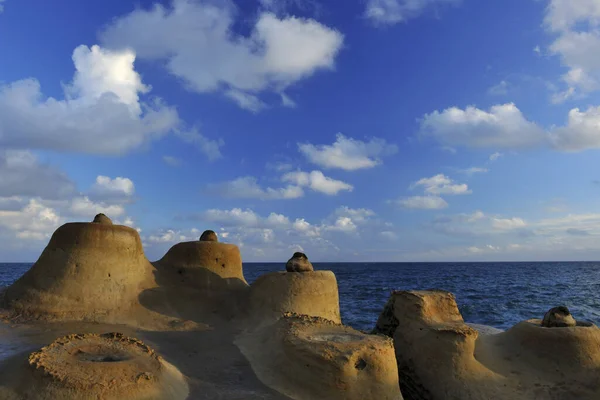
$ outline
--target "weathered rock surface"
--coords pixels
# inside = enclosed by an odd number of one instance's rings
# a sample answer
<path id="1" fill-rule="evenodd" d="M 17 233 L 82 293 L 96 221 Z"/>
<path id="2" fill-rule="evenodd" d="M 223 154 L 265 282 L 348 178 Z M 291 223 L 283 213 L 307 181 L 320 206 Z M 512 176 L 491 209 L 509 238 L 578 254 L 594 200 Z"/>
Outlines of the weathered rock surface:
<path id="1" fill-rule="evenodd" d="M 145 257 L 138 231 L 125 226 L 113 225 L 106 216 L 98 215 L 93 223 L 68 223 L 58 228 L 54 233 L 48 245 L 32 268 L 5 291 L 4 305 L 20 316 L 46 319 L 108 321 L 123 315 L 132 307 L 138 304 L 139 293 L 146 288 L 155 286 L 154 269 Z"/>
<path id="2" fill-rule="evenodd" d="M 262 275 L 251 285 L 248 303 L 249 307 L 248 313 L 251 318 L 261 320 L 279 319 L 283 313 L 290 312 L 324 318 L 340 324 L 339 297 L 336 276 L 330 271 L 316 271 L 306 274 L 283 272 L 275 272 Z"/>
<path id="3" fill-rule="evenodd" d="M 178 275 L 182 284 L 209 290 L 248 288 L 243 273 L 241 254 L 238 247 L 232 244 L 220 243 L 216 241 L 203 240 L 201 241 L 184 242 L 173 245 L 169 250 L 155 265 L 165 271 Z M 206 237 L 210 239 L 211 235 L 207 233 Z"/>
<path id="4" fill-rule="evenodd" d="M 533 319 L 519 323 L 505 332 L 488 335 L 479 335 L 477 331 L 465 324 L 452 294 L 441 291 L 402 291 L 393 293 L 377 323 L 374 331 L 393 336 L 400 377 L 401 388 L 405 399 L 441 400 L 446 399 L 477 400 L 487 399 L 504 400 L 549 399 L 553 400 L 582 399 L 600 399 L 600 329 L 591 324 L 581 324 L 560 329 L 548 329 L 542 326 L 542 321 Z"/>
<path id="5" fill-rule="evenodd" d="M 300 252 L 297 252 L 293 254 L 292 258 L 289 259 L 286 264 L 286 272 L 310 272 L 315 270 L 305 254 Z"/>
<path id="6" fill-rule="evenodd" d="M 547 328 L 560 327 L 572 327 L 577 325 L 577 323 L 566 306 L 561 306 L 550 309 L 544 316 L 542 322 L 542 326 Z"/>
<path id="7" fill-rule="evenodd" d="M 398 375 L 392 340 L 382 336 L 368 335 L 325 319 L 288 313 L 271 325 L 265 325 L 256 330 L 243 334 L 235 341 L 249 361 L 260 380 L 293 399 L 363 400 L 367 399 L 388 400 L 397 400 L 402 399 L 398 383 Z"/>
<path id="8" fill-rule="evenodd" d="M 199 240 L 201 241 L 218 242 L 218 237 L 216 233 L 214 231 L 210 230 L 207 230 L 203 232 Z"/>
<path id="9" fill-rule="evenodd" d="M 165 361 L 149 347 L 139 340 L 127 337 L 119 333 L 105 334 L 74 334 L 59 338 L 49 345 L 30 354 L 27 367 L 12 384 L 17 394 L 25 398 L 34 400 L 51 399 L 64 399 L 81 400 L 94 398 L 111 400 L 126 399 L 186 399 L 189 392 L 184 376 L 173 366 Z"/>
<path id="10" fill-rule="evenodd" d="M 95 216 L 92 222 L 95 223 L 106 225 L 113 225 L 112 220 L 109 218 L 104 214 L 100 213 Z"/>

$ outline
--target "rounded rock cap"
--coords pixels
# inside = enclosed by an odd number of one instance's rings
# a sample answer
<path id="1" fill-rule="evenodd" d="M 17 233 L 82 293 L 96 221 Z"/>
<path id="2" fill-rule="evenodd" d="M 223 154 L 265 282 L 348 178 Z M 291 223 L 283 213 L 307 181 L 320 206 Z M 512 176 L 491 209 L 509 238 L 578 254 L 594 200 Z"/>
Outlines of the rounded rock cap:
<path id="1" fill-rule="evenodd" d="M 216 233 L 212 230 L 207 230 L 203 232 L 199 240 L 199 241 L 218 242 L 218 237 Z"/>
<path id="2" fill-rule="evenodd" d="M 555 307 L 549 310 L 545 315 L 542 322 L 542 327 L 550 328 L 561 327 L 572 327 L 577 325 L 577 323 L 566 306 L 558 306 L 560 307 Z"/>
<path id="3" fill-rule="evenodd" d="M 295 252 L 292 257 L 286 264 L 286 271 L 291 272 L 310 272 L 315 270 L 305 254 L 301 252 Z"/>
<path id="4" fill-rule="evenodd" d="M 100 213 L 96 215 L 93 220 L 92 223 L 95 223 L 105 225 L 111 225 L 113 224 L 111 219 L 104 214 L 102 213 Z"/>

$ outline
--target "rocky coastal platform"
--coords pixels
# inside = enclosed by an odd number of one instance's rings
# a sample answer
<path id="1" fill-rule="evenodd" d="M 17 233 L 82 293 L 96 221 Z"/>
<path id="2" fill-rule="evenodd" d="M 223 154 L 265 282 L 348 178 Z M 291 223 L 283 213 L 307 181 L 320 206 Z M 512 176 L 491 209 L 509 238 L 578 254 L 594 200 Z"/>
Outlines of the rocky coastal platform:
<path id="1" fill-rule="evenodd" d="M 237 246 L 220 242 L 215 232 L 206 230 L 199 240 L 175 244 L 161 259 L 153 263 L 146 259 L 138 232 L 130 228 L 113 224 L 106 215 L 98 215 L 89 223 L 67 223 L 56 230 L 40 257 L 28 272 L 0 294 L 0 400 L 101 399 L 322 399 L 341 400 L 380 399 L 442 400 L 533 399 L 600 399 L 600 331 L 595 325 L 575 319 L 566 307 L 554 307 L 541 319 L 525 320 L 504 332 L 488 327 L 465 324 L 452 293 L 440 291 L 407 291 L 393 292 L 372 332 L 363 332 L 344 325 L 340 317 L 337 281 L 332 271 L 316 271 L 305 253 L 295 253 L 279 272 L 262 275 L 250 286 L 244 278 L 241 255 Z"/>

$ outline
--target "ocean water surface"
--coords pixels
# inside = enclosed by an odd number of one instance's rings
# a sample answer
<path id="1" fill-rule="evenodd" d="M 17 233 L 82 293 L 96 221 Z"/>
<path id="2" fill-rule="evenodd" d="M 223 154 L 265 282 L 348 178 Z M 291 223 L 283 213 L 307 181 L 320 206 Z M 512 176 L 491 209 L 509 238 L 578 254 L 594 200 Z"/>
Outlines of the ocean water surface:
<path id="1" fill-rule="evenodd" d="M 338 281 L 342 319 L 344 323 L 358 329 L 369 330 L 373 327 L 392 290 L 409 290 L 442 289 L 452 292 L 456 295 L 460 310 L 466 321 L 505 329 L 520 321 L 531 318 L 542 318 L 545 312 L 554 306 L 567 305 L 576 319 L 588 320 L 600 326 L 600 262 L 554 262 L 550 263 L 314 263 L 315 269 L 332 270 L 336 275 Z M 261 274 L 285 269 L 282 263 L 244 263 L 244 274 L 250 284 Z M 0 286 L 9 285 L 30 268 L 31 264 L 14 264 L 0 263 Z"/>

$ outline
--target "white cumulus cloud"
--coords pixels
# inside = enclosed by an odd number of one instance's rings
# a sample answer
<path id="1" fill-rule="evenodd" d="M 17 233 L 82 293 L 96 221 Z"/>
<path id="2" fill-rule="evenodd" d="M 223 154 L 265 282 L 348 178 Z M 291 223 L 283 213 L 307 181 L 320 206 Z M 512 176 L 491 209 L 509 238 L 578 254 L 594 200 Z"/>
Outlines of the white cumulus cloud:
<path id="1" fill-rule="evenodd" d="M 353 191 L 353 186 L 345 182 L 327 177 L 320 171 L 305 172 L 301 171 L 285 173 L 282 178 L 282 182 L 290 182 L 299 187 L 309 187 L 311 190 L 329 195 L 336 195 L 341 191 Z"/>
<path id="2" fill-rule="evenodd" d="M 116 19 L 101 34 L 102 42 L 110 48 L 133 48 L 140 58 L 159 61 L 164 64 L 169 72 L 184 81 L 188 89 L 198 92 L 222 92 L 246 109 L 257 111 L 264 107 L 257 95 L 265 91 L 280 92 L 291 85 L 314 74 L 317 70 L 332 70 L 343 43 L 343 34 L 312 19 L 287 16 L 281 18 L 268 11 L 260 12 L 248 36 L 241 35 L 234 30 L 236 10 L 232 2 L 203 2 L 188 0 L 173 0 L 168 8 L 157 3 L 150 9 L 139 8 L 124 16 Z"/>
<path id="3" fill-rule="evenodd" d="M 117 177 L 113 179 L 109 177 L 100 175 L 97 178 L 90 191 L 90 196 L 92 196 L 96 199 L 109 200 L 107 199 L 126 200 L 132 197 L 135 193 L 135 185 L 131 179 L 123 177 Z"/>
<path id="4" fill-rule="evenodd" d="M 443 194 L 454 195 L 470 194 L 472 193 L 467 184 L 458 184 L 448 177 L 442 174 L 439 174 L 429 178 L 423 178 L 411 185 L 411 188 L 422 187 L 427 195 L 439 195 Z"/>
<path id="5" fill-rule="evenodd" d="M 367 142 L 347 137 L 340 133 L 336 137 L 336 141 L 331 145 L 315 145 L 307 143 L 302 144 L 298 144 L 299 150 L 307 159 L 310 162 L 325 168 L 336 168 L 351 171 L 372 168 L 382 163 L 381 157 L 394 154 L 399 150 L 396 145 L 388 144 L 384 139 L 374 138 Z"/>
<path id="6" fill-rule="evenodd" d="M 63 100 L 43 96 L 39 81 L 29 78 L 0 86 L 0 146 L 11 148 L 34 148 L 102 154 L 123 154 L 149 141 L 163 136 L 179 124 L 177 112 L 158 99 L 144 103 L 139 100 L 139 94 L 148 92 L 149 88 L 142 83 L 139 75 L 134 69 L 135 54 L 130 50 L 112 51 L 96 47 L 79 46 L 72 52 L 76 71 L 72 82 L 64 86 L 65 96 Z"/>
<path id="7" fill-rule="evenodd" d="M 424 116 L 421 122 L 421 135 L 431 137 L 443 144 L 453 146 L 461 146 L 477 148 L 508 148 L 513 149 L 532 148 L 544 143 L 546 139 L 545 131 L 536 124 L 527 120 L 518 108 L 512 103 L 492 106 L 489 111 L 482 110 L 472 106 L 463 109 L 452 107 L 442 111 L 435 111 Z"/>

